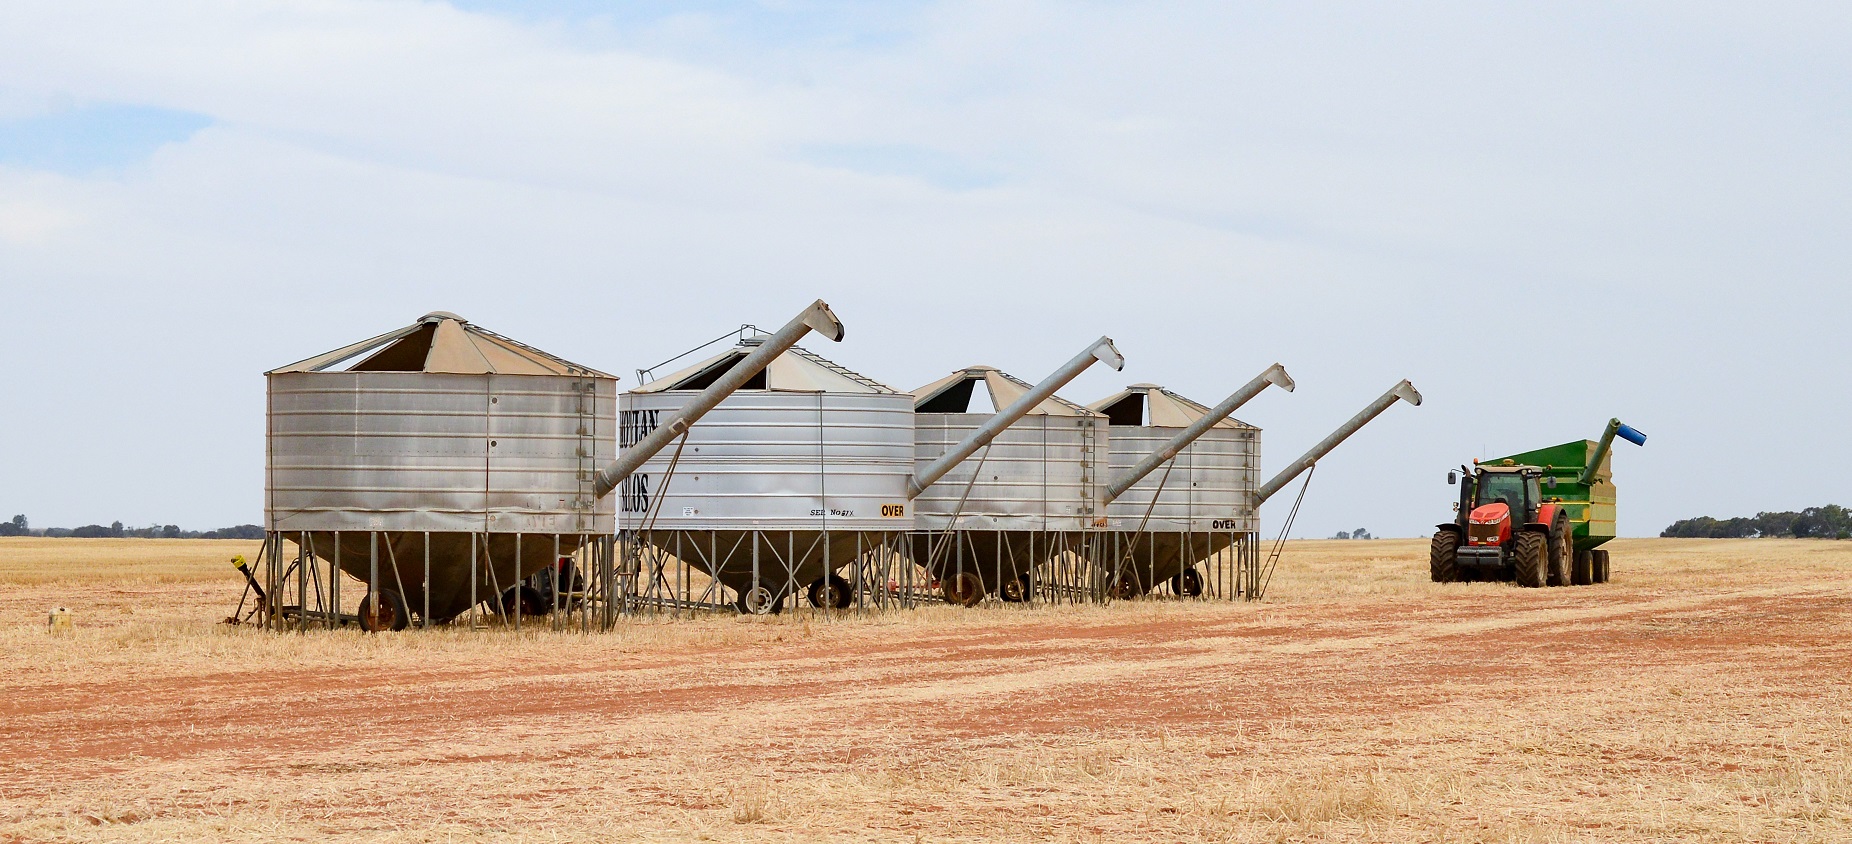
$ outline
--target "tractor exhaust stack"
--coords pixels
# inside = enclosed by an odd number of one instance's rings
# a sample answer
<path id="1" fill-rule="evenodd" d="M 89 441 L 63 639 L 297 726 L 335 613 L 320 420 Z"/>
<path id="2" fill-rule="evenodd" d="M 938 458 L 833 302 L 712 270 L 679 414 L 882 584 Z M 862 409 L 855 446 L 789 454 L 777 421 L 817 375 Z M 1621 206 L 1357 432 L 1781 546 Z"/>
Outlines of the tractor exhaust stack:
<path id="1" fill-rule="evenodd" d="M 1409 381 L 1405 379 L 1393 387 L 1299 458 L 1286 466 L 1282 471 L 1255 492 L 1254 507 L 1259 506 L 1341 443 L 1371 421 L 1399 399 L 1417 407 L 1422 403 L 1422 397 Z"/>

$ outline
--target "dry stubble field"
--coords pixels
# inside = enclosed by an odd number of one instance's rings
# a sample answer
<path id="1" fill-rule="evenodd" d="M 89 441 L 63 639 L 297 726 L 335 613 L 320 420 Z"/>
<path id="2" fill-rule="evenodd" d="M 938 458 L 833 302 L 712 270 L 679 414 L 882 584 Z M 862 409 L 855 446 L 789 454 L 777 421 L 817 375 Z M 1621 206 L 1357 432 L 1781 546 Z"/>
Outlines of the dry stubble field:
<path id="1" fill-rule="evenodd" d="M 1613 584 L 1539 590 L 1426 583 L 1424 541 L 1293 542 L 1266 603 L 924 611 L 856 619 L 813 617 L 646 622 L 591 637 L 522 631 L 277 635 L 218 626 L 239 591 L 225 558 L 255 549 L 238 542 L 0 539 L 0 841 L 79 840 L 403 841 L 860 840 L 1150 841 L 1846 841 L 1852 837 L 1852 542 L 1628 540 L 1615 544 Z M 59 604 L 76 611 L 71 635 L 45 633 L 43 611 Z"/>

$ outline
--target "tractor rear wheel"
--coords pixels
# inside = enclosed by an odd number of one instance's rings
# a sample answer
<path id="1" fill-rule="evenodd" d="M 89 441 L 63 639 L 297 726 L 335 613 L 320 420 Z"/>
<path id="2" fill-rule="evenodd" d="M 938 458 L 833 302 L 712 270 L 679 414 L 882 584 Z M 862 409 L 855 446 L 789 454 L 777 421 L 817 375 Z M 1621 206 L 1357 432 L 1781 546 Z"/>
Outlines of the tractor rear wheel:
<path id="1" fill-rule="evenodd" d="M 1548 564 L 1547 543 L 1545 535 L 1539 532 L 1527 531 L 1521 533 L 1514 539 L 1513 550 L 1515 579 L 1518 585 L 1529 588 L 1539 588 L 1546 585 Z"/>
<path id="2" fill-rule="evenodd" d="M 1573 536 L 1566 516 L 1559 511 L 1549 538 L 1549 563 L 1548 586 L 1567 586 L 1572 584 L 1572 569 L 1574 557 Z"/>
<path id="3" fill-rule="evenodd" d="M 1459 543 L 1459 534 L 1454 531 L 1442 530 L 1435 533 L 1431 542 L 1430 559 L 1430 572 L 1431 580 L 1438 583 L 1455 582 L 1461 580 L 1457 562 L 1457 551 Z"/>
<path id="4" fill-rule="evenodd" d="M 1591 552 L 1593 567 L 1593 582 L 1598 583 L 1609 583 L 1610 572 L 1609 567 L 1609 552 L 1603 548 Z"/>

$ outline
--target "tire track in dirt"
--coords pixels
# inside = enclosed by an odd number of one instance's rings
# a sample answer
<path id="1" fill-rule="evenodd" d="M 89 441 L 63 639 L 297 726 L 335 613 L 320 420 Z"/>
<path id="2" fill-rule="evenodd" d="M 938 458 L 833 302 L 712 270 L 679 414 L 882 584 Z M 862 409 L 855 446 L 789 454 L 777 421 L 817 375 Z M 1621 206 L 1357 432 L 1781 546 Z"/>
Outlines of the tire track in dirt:
<path id="1" fill-rule="evenodd" d="M 1433 658 L 1462 639 L 1493 651 L 1523 648 L 1526 640 L 1556 641 L 1643 619 L 1682 618 L 1759 601 L 1786 600 L 1790 606 L 1844 606 L 1848 594 L 1816 583 L 1550 607 L 1459 607 L 1462 617 L 1384 619 L 1393 609 L 1303 605 L 1269 609 L 1266 619 L 1220 617 L 1109 625 L 1025 626 L 973 635 L 934 634 L 903 643 L 862 628 L 808 641 L 637 656 L 621 666 L 541 665 L 543 676 L 505 668 L 434 668 L 410 674 L 373 670 L 266 671 L 264 677 L 179 678 L 118 688 L 114 700 L 77 700 L 65 689 L 13 696 L 0 706 L 0 759 L 108 760 L 130 755 L 174 760 L 235 750 L 267 756 L 325 749 L 416 724 L 428 745 L 450 744 L 473 731 L 533 732 L 548 729 L 540 722 L 590 720 L 600 741 L 685 728 L 690 719 L 713 725 L 716 734 L 776 720 L 789 732 L 868 720 L 913 733 L 950 739 L 1110 724 L 1128 729 L 1265 717 L 1286 707 L 1298 715 L 1322 711 L 1303 694 L 1252 682 L 1252 678 L 1295 676 L 1295 683 L 1324 689 L 1327 709 L 1395 698 L 1397 707 L 1436 697 L 1408 691 L 1442 677 L 1456 683 L 1511 670 L 1496 661 Z M 213 728 L 230 706 L 264 715 L 251 732 Z M 1407 672 L 1381 662 L 1389 653 L 1425 671 Z M 1297 617 L 1317 622 L 1317 634 L 1282 622 Z M 708 662 L 717 652 L 731 659 L 725 666 Z"/>

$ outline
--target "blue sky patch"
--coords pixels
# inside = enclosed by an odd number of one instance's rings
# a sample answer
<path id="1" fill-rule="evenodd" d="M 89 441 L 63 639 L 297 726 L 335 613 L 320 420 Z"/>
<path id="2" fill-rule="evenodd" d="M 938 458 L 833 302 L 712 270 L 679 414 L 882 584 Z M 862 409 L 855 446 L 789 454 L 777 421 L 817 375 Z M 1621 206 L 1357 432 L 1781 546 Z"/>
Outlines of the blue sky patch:
<path id="1" fill-rule="evenodd" d="M 190 112 L 135 105 L 98 104 L 29 117 L 0 119 L 0 164 L 77 175 L 126 166 L 145 160 L 163 145 L 183 141 L 214 122 L 210 117 Z"/>

